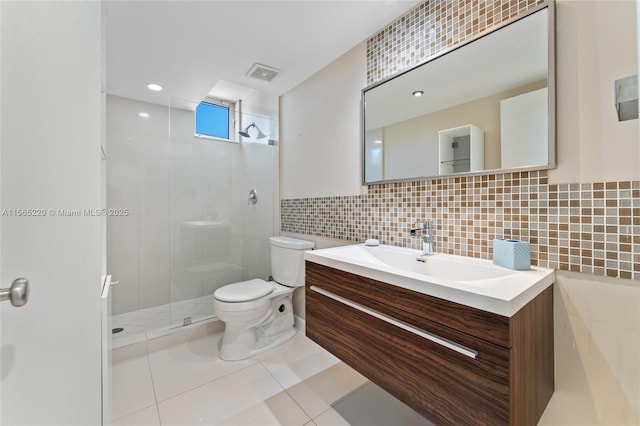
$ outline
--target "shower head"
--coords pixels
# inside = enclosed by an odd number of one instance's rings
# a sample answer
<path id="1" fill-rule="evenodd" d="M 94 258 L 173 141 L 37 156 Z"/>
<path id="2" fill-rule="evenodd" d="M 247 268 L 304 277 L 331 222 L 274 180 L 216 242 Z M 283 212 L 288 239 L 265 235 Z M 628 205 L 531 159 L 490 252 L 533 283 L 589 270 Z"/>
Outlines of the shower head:
<path id="1" fill-rule="evenodd" d="M 254 127 L 258 132 L 256 139 L 261 139 L 266 137 L 268 135 L 266 135 L 257 127 L 255 123 L 248 125 L 243 131 L 239 131 L 239 134 L 243 137 L 250 138 L 251 136 L 248 132 L 248 130 L 252 127 Z"/>

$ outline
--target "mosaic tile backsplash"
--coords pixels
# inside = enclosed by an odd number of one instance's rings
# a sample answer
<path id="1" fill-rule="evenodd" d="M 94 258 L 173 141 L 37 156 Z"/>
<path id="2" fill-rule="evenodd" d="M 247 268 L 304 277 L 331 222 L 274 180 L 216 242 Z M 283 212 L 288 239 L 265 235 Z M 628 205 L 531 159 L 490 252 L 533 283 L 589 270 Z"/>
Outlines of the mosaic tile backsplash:
<path id="1" fill-rule="evenodd" d="M 421 237 L 410 237 L 409 231 L 417 223 L 429 219 L 433 220 L 436 252 L 492 259 L 492 239 L 497 238 L 511 238 L 530 242 L 532 264 L 558 269 L 631 279 L 640 279 L 640 181 L 586 183 L 550 185 L 545 171 L 540 171 L 393 183 L 370 186 L 368 195 L 290 199 L 281 200 L 282 231 L 361 242 L 368 238 L 377 238 L 384 244 L 422 249 Z"/>

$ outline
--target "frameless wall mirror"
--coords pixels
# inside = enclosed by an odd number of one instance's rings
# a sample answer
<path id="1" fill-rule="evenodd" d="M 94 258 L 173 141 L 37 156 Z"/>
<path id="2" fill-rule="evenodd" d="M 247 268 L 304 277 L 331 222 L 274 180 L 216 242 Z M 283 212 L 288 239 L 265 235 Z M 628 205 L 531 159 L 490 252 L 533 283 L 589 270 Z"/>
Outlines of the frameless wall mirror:
<path id="1" fill-rule="evenodd" d="M 412 69 L 363 90 L 363 180 L 365 184 L 467 174 L 484 174 L 507 170 L 524 170 L 547 169 L 555 166 L 555 80 L 553 4 L 549 1 L 500 27 L 452 49 Z"/>

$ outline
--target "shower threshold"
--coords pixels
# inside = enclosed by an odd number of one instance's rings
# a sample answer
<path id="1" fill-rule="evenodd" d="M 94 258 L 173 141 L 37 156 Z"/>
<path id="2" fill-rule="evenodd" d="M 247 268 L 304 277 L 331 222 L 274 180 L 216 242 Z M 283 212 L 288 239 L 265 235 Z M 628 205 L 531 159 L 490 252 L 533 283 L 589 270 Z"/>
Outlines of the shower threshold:
<path id="1" fill-rule="evenodd" d="M 201 297 L 148 308 L 112 316 L 111 321 L 111 329 L 124 329 L 112 336 L 112 349 L 117 348 L 141 342 L 172 333 L 173 331 L 205 321 L 217 319 L 213 310 L 213 295 L 206 295 Z"/>

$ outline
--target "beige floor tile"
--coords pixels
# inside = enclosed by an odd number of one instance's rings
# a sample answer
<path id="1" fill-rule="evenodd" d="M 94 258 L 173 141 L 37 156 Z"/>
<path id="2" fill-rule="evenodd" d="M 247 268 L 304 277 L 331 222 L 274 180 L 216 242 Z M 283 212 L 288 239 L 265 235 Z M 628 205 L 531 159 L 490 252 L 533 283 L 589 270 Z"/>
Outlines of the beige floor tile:
<path id="1" fill-rule="evenodd" d="M 344 418 L 338 412 L 332 408 L 331 408 L 326 411 L 318 416 L 314 420 L 316 426 L 351 426 L 351 424 Z"/>
<path id="2" fill-rule="evenodd" d="M 165 400 L 232 373 L 246 368 L 257 363 L 256 359 L 229 362 L 221 360 L 218 356 L 217 344 L 222 335 L 222 333 L 216 335 L 204 337 L 192 340 L 164 349 L 150 353 L 149 357 L 156 395 L 159 402 Z"/>
<path id="3" fill-rule="evenodd" d="M 333 405 L 330 409 L 314 419 L 318 426 L 346 425 L 359 426 L 386 426 L 393 425 L 416 426 L 433 426 L 433 424 L 406 405 L 386 392 L 375 384 L 370 383 Z"/>
<path id="4" fill-rule="evenodd" d="M 111 418 L 115 420 L 149 407 L 155 406 L 156 402 L 149 366 L 149 362 L 146 355 L 142 355 L 114 363 L 111 370 L 112 376 L 112 393 L 111 397 L 112 407 Z"/>
<path id="5" fill-rule="evenodd" d="M 335 403 L 364 384 L 368 382 L 366 378 L 358 373 L 354 370 L 342 363 L 338 363 L 313 375 L 287 389 L 287 391 L 310 417 L 314 418 L 328 409 Z"/>
<path id="6" fill-rule="evenodd" d="M 162 426 L 178 425 L 182 426 L 207 424 L 212 425 L 232 424 L 237 425 L 305 425 L 310 419 L 294 401 L 261 365 L 256 364 L 160 403 L 159 409 Z"/>
<path id="7" fill-rule="evenodd" d="M 276 379 L 284 388 L 289 388 L 339 363 L 340 360 L 303 335 L 298 333 L 290 340 L 281 346 L 259 357 L 261 363 Z"/>
<path id="8" fill-rule="evenodd" d="M 114 426 L 160 426 L 160 422 L 158 414 L 158 410 L 156 405 L 121 418 L 112 422 L 111 425 Z"/>

